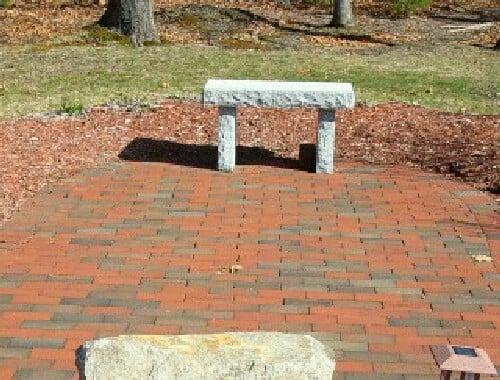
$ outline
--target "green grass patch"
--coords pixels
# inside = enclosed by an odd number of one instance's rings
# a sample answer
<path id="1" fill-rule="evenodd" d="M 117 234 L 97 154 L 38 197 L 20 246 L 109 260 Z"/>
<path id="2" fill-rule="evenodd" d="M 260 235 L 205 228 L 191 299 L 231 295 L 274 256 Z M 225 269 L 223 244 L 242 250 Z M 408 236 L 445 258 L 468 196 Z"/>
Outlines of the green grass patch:
<path id="1" fill-rule="evenodd" d="M 393 0 L 391 5 L 393 13 L 398 16 L 403 17 L 407 17 L 429 9 L 433 1 L 434 0 Z"/>
<path id="2" fill-rule="evenodd" d="M 266 50 L 270 49 L 264 44 L 260 42 L 256 42 L 251 40 L 245 40 L 233 38 L 226 38 L 219 41 L 219 46 L 230 49 L 241 49 Z"/>
<path id="3" fill-rule="evenodd" d="M 80 37 L 81 41 L 85 43 L 95 44 L 102 45 L 107 45 L 113 43 L 121 45 L 130 46 L 131 44 L 130 38 L 105 28 L 98 25 L 91 25 L 83 28 L 84 32 Z"/>
<path id="4" fill-rule="evenodd" d="M 76 99 L 71 99 L 66 97 L 62 99 L 60 110 L 59 108 L 58 113 L 63 114 L 73 115 L 74 116 L 79 115 L 83 113 L 83 104 L 80 100 Z"/>
<path id="5" fill-rule="evenodd" d="M 302 4 L 303 3 L 306 5 L 312 5 L 327 9 L 331 8 L 331 2 L 332 0 L 302 0 Z"/>
<path id="6" fill-rule="evenodd" d="M 185 13 L 183 13 L 178 19 L 177 21 L 178 25 L 184 28 L 189 29 L 193 29 L 198 27 L 200 23 L 200 22 L 199 18 L 194 15 Z"/>
<path id="7" fill-rule="evenodd" d="M 0 0 L 0 8 L 8 8 L 12 5 L 12 1 L 10 0 Z"/>
<path id="8" fill-rule="evenodd" d="M 495 65 L 497 52 L 469 47 L 450 47 L 408 50 L 405 46 L 359 52 L 340 49 L 318 51 L 254 51 L 201 46 L 154 46 L 138 50 L 123 45 L 101 46 L 73 46 L 55 47 L 46 51 L 34 52 L 31 46 L 5 46 L 0 46 L 0 84 L 4 90 L 0 93 L 0 118 L 46 111 L 61 110 L 61 99 L 78 99 L 79 103 L 89 106 L 111 102 L 117 99 L 155 99 L 176 95 L 199 95 L 207 78 L 250 79 L 269 79 L 301 81 L 353 82 L 357 100 L 362 102 L 377 103 L 391 101 L 415 103 L 442 110 L 458 112 L 464 109 L 468 112 L 484 114 L 499 114 L 500 67 Z"/>

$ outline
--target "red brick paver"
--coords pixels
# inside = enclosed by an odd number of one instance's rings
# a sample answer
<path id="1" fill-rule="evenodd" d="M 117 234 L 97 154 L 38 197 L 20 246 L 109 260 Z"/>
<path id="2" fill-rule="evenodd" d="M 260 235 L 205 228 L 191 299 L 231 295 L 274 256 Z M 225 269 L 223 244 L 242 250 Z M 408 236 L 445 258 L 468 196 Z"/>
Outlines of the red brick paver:
<path id="1" fill-rule="evenodd" d="M 478 345 L 487 350 L 495 364 L 500 366 L 500 283 L 499 264 L 500 238 L 498 208 L 492 196 L 474 190 L 466 185 L 414 169 L 341 163 L 334 175 L 319 175 L 273 167 L 239 166 L 233 174 L 170 164 L 121 162 L 85 172 L 40 195 L 0 231 L 0 378 L 76 378 L 74 351 L 84 340 L 119 334 L 172 334 L 264 330 L 312 333 L 336 354 L 338 378 L 428 379 L 437 374 L 428 345 L 442 343 Z M 492 256 L 492 262 L 475 262 L 473 255 Z"/>

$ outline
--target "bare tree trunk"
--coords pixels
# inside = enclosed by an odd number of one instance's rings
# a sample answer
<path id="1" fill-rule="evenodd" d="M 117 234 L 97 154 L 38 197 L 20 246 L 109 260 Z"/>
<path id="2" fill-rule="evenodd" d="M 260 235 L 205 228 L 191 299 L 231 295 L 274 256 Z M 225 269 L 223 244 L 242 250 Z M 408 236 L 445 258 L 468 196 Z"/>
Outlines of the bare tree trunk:
<path id="1" fill-rule="evenodd" d="M 153 15 L 152 4 L 152 0 L 109 0 L 107 9 L 99 21 L 99 25 L 110 29 L 122 34 L 130 37 L 131 41 L 134 46 L 143 46 L 145 41 L 158 41 L 155 29 Z"/>
<path id="2" fill-rule="evenodd" d="M 332 25 L 339 27 L 343 27 L 353 25 L 354 23 L 351 0 L 331 0 L 335 2 L 333 13 Z"/>

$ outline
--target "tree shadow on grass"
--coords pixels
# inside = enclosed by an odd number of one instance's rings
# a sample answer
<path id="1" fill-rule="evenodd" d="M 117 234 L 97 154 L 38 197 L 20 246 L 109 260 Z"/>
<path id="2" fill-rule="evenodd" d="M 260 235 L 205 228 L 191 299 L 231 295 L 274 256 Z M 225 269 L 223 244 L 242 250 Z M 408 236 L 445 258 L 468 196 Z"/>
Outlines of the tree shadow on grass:
<path id="1" fill-rule="evenodd" d="M 315 24 L 304 21 L 296 22 L 294 26 L 285 24 L 278 19 L 258 14 L 251 10 L 234 7 L 217 7 L 205 4 L 190 4 L 171 9 L 162 9 L 155 12 L 155 17 L 159 23 L 163 22 L 169 24 L 180 20 L 189 21 L 191 27 L 196 29 L 203 34 L 210 40 L 217 40 L 217 37 L 229 37 L 243 28 L 249 27 L 254 22 L 261 22 L 274 27 L 277 31 L 290 33 L 300 35 L 323 36 L 337 37 L 342 39 L 363 42 L 379 43 L 390 47 L 394 44 L 383 41 L 363 32 L 341 28 L 333 28 L 331 22 L 324 24 Z"/>
<path id="2" fill-rule="evenodd" d="M 496 8 L 486 8 L 467 11 L 460 12 L 454 11 L 442 12 L 439 11 L 429 12 L 429 18 L 453 22 L 466 23 L 473 23 L 471 24 L 490 22 L 500 22 L 500 7 Z"/>
<path id="3" fill-rule="evenodd" d="M 338 37 L 346 40 L 370 43 L 377 43 L 392 47 L 394 44 L 383 41 L 366 33 L 347 29 L 334 27 L 333 20 L 325 24 L 314 24 L 304 21 L 296 22 L 295 26 L 285 25 L 277 20 L 257 14 L 251 10 L 236 8 L 229 8 L 224 11 L 235 11 L 246 16 L 251 20 L 265 23 L 283 32 L 287 32 L 296 33 L 304 35 L 317 36 Z M 327 28 L 330 30 L 318 30 L 318 28 Z"/>
<path id="4" fill-rule="evenodd" d="M 118 157 L 123 160 L 127 161 L 148 162 L 160 162 L 199 168 L 217 170 L 218 149 L 217 146 L 207 145 L 187 144 L 164 140 L 157 140 L 149 138 L 135 138 L 119 153 Z M 238 146 L 236 152 L 236 165 L 259 165 L 300 170 L 310 170 L 311 164 L 311 159 L 303 158 L 300 160 L 284 157 L 278 157 L 271 151 L 267 149 L 258 147 Z M 311 151 L 310 144 L 301 144 L 301 152 L 304 151 L 304 146 L 310 147 L 306 151 Z"/>

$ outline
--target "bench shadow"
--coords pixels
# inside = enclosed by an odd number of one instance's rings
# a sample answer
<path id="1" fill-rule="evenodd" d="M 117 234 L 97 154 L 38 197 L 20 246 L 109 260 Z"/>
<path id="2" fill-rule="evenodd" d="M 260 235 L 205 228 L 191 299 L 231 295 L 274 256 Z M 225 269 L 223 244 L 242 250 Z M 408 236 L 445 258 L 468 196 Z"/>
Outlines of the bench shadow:
<path id="1" fill-rule="evenodd" d="M 218 151 L 217 146 L 196 144 L 189 144 L 166 140 L 160 140 L 149 138 L 135 138 L 119 153 L 118 157 L 122 160 L 128 161 L 168 163 L 198 168 L 217 170 Z M 315 144 L 301 144 L 300 151 L 302 157 L 298 160 L 293 158 L 277 157 L 272 151 L 260 147 L 238 146 L 236 152 L 236 165 L 258 165 L 300 170 L 311 171 L 314 163 L 310 160 L 316 157 L 309 152 L 314 152 Z"/>

